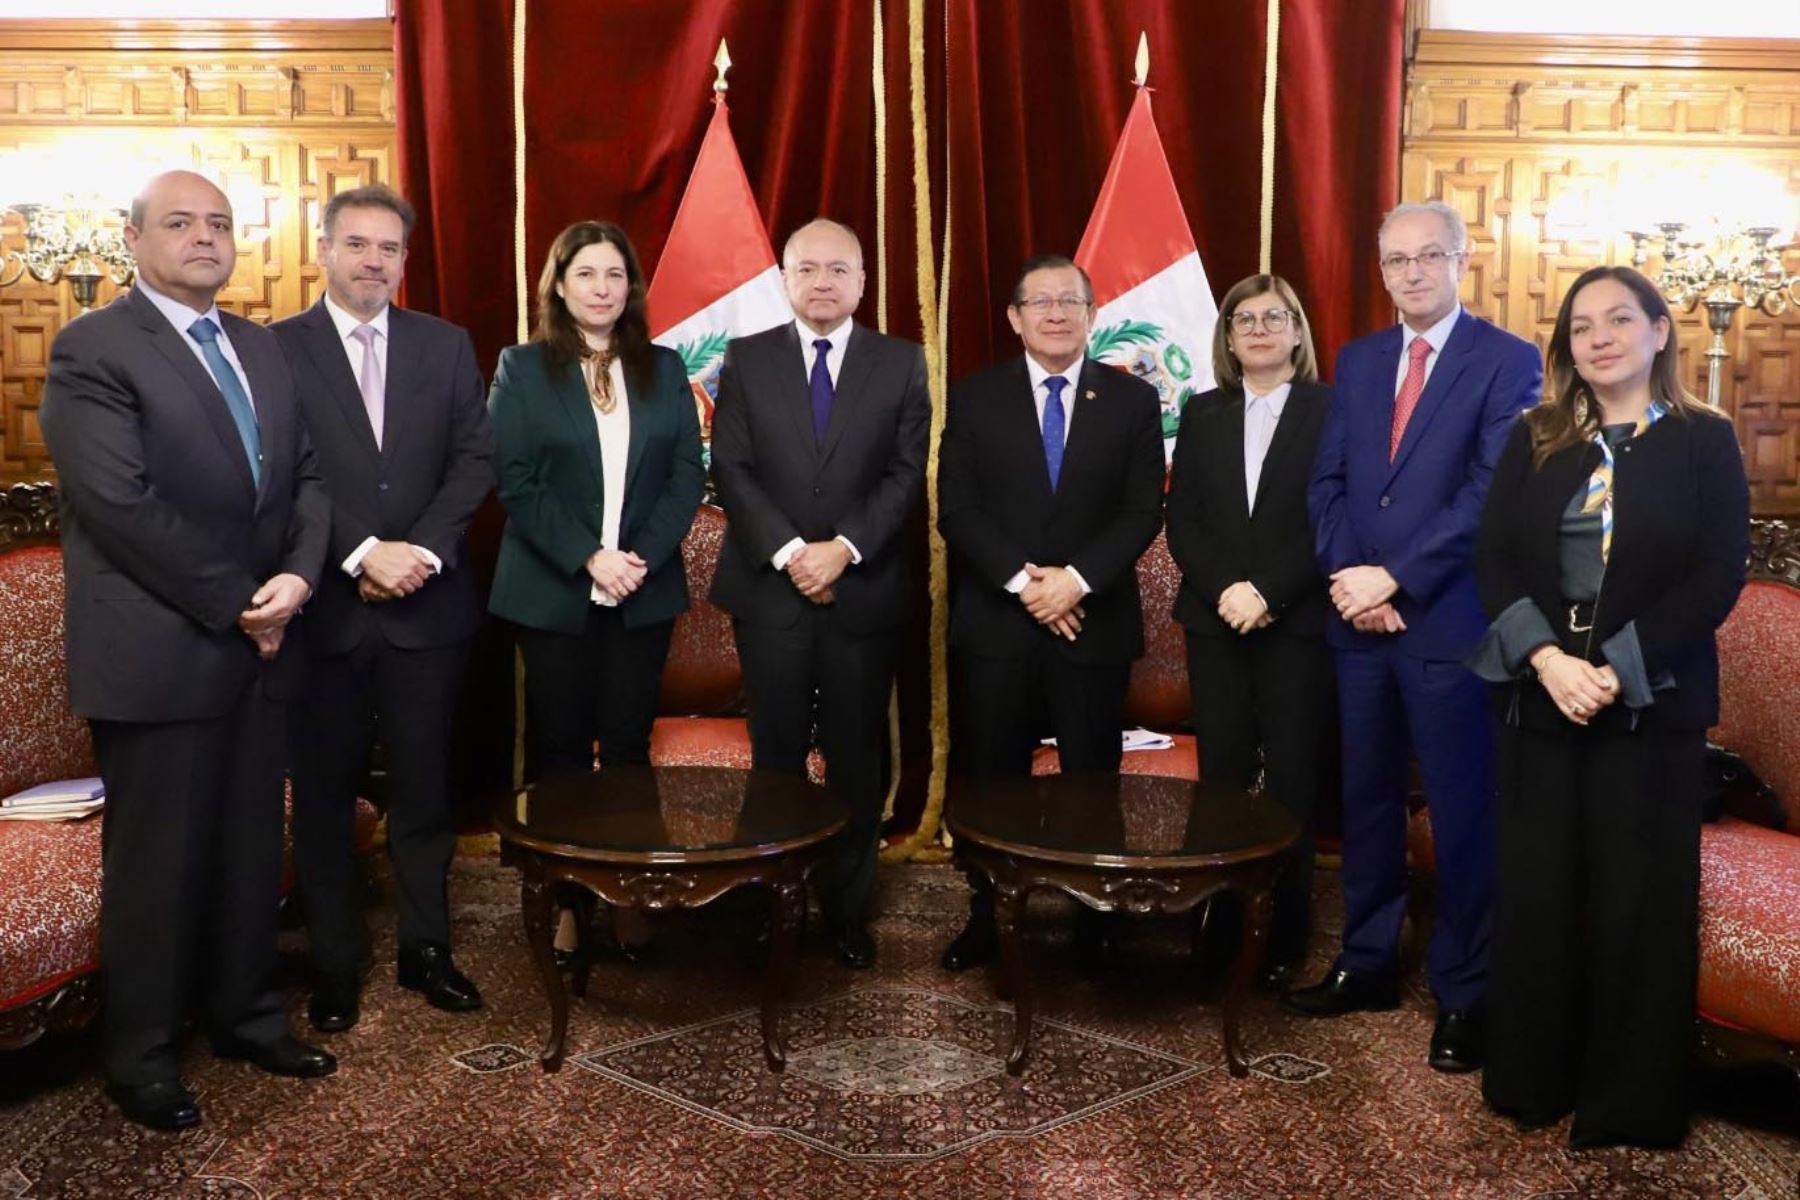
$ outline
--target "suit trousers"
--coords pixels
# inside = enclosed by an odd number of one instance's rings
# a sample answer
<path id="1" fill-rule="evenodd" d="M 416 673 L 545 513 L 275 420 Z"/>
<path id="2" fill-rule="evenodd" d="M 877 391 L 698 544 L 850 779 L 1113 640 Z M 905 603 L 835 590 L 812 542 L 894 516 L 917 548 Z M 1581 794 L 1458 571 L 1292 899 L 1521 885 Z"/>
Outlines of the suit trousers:
<path id="1" fill-rule="evenodd" d="M 651 738 L 662 677 L 671 642 L 674 620 L 627 628 L 619 608 L 590 604 L 584 631 L 578 635 L 521 627 L 516 631 L 525 669 L 526 732 L 525 778 L 534 780 L 561 774 L 589 774 L 594 768 L 596 743 L 601 764 L 649 766 Z"/>
<path id="2" fill-rule="evenodd" d="M 289 722 L 294 782 L 294 861 L 305 908 L 313 958 L 320 971 L 341 975 L 360 970 L 370 951 L 356 890 L 353 849 L 356 796 L 366 777 L 370 748 L 378 737 L 391 786 L 387 814 L 387 843 L 397 889 L 398 939 L 401 946 L 450 945 L 447 876 L 457 836 L 448 788 L 451 725 L 468 648 L 467 642 L 418 650 L 396 648 L 372 621 L 365 639 L 346 654 L 311 660 L 303 699 L 292 706 Z"/>
<path id="3" fill-rule="evenodd" d="M 260 682 L 252 682 L 226 715 L 207 720 L 154 723 L 91 721 L 95 753 L 106 789 L 100 926 L 105 1071 L 109 1082 L 129 1086 L 177 1079 L 177 1036 L 193 1006 L 213 1039 L 267 1042 L 288 1031 L 282 997 L 272 985 L 281 883 L 283 706 L 265 695 Z"/>
<path id="4" fill-rule="evenodd" d="M 1304 955 L 1310 924 L 1310 898 L 1314 861 L 1313 822 L 1320 796 L 1323 760 L 1332 705 L 1331 653 L 1322 638 L 1274 635 L 1266 630 L 1240 636 L 1218 637 L 1189 634 L 1186 641 L 1192 708 L 1202 776 L 1248 790 L 1262 770 L 1267 793 L 1294 816 L 1303 833 L 1285 857 L 1274 895 L 1274 910 L 1266 957 L 1270 963 L 1290 963 Z M 1238 912 L 1214 913 L 1222 930 L 1238 929 Z M 1239 902 L 1234 893 L 1222 893 L 1215 901 L 1235 910 Z"/>
<path id="5" fill-rule="evenodd" d="M 1442 1008 L 1454 1010 L 1472 1007 L 1485 993 L 1491 924 L 1494 848 L 1492 789 L 1493 725 L 1486 686 L 1459 662 L 1422 659 L 1387 644 L 1336 652 L 1343 758 L 1343 847 L 1341 879 L 1345 905 L 1345 926 L 1338 967 L 1378 975 L 1394 972 L 1408 894 L 1405 858 L 1409 748 L 1417 759 L 1429 809 L 1435 852 L 1436 912 L 1426 961 L 1432 991 Z"/>
<path id="6" fill-rule="evenodd" d="M 1574 1110 L 1575 1131 L 1659 1143 L 1679 1142 L 1687 1126 L 1687 1082 L 1697 986 L 1700 813 L 1704 792 L 1704 733 L 1631 730 L 1610 711 L 1589 726 L 1547 730 L 1504 728 L 1499 758 L 1498 879 L 1484 1094 L 1495 1109 L 1544 1121 Z"/>
<path id="7" fill-rule="evenodd" d="M 804 776 L 808 751 L 815 741 L 825 760 L 827 785 L 845 807 L 848 822 L 831 858 L 822 866 L 817 886 L 826 921 L 835 928 L 853 928 L 866 922 L 875 879 L 881 823 L 887 788 L 883 761 L 899 634 L 891 629 L 863 635 L 846 629 L 831 605 L 817 605 L 787 628 L 734 620 L 734 632 L 744 679 L 754 768 Z"/>

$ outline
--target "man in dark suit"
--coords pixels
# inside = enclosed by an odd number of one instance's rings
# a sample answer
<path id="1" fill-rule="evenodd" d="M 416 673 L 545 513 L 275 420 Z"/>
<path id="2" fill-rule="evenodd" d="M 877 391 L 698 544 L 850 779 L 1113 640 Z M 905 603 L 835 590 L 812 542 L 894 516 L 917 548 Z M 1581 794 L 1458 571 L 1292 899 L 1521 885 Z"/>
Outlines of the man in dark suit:
<path id="1" fill-rule="evenodd" d="M 448 1012 L 480 1008 L 480 993 L 451 960 L 446 877 L 456 841 L 448 781 L 451 723 L 467 649 L 480 618 L 480 603 L 463 544 L 467 528 L 493 484 L 493 443 L 472 342 L 463 329 L 389 303 L 402 278 L 413 212 L 404 199 L 383 185 L 337 193 L 325 206 L 317 249 L 327 292 L 312 308 L 273 326 L 299 383 L 303 412 L 331 498 L 330 545 L 326 569 L 309 612 L 309 675 L 302 701 L 291 712 L 296 866 L 318 978 L 308 1011 L 314 1028 L 337 1033 L 356 1024 L 367 941 L 353 886 L 352 845 L 355 798 L 378 727 L 391 783 L 387 841 L 398 895 L 398 981 Z"/>
<path id="2" fill-rule="evenodd" d="M 875 950 L 866 925 L 886 789 L 882 755 L 898 639 L 910 612 L 907 563 L 900 534 L 922 491 L 929 433 L 930 401 L 921 347 L 870 330 L 851 319 L 865 283 L 861 250 L 852 230 L 820 218 L 796 230 L 783 249 L 783 278 L 796 321 L 730 343 L 722 366 L 712 432 L 712 463 L 729 526 L 710 597 L 732 615 L 745 686 L 755 766 L 801 774 L 816 729 L 829 784 L 847 806 L 849 824 L 819 889 L 839 960 L 852 967 L 871 965 Z"/>
<path id="3" fill-rule="evenodd" d="M 1473 541 L 1493 468 L 1518 414 L 1539 399 L 1543 370 L 1534 346 L 1462 310 L 1457 297 L 1468 254 L 1466 227 L 1454 208 L 1438 201 L 1401 205 L 1386 217 L 1379 236 L 1382 271 L 1403 324 L 1348 344 L 1337 357 L 1334 403 L 1328 415 L 1308 495 L 1316 549 L 1337 612 L 1326 629 L 1336 654 L 1343 736 L 1343 886 L 1346 909 L 1342 951 L 1324 981 L 1283 998 L 1290 1010 L 1317 1017 L 1397 1006 L 1397 946 L 1406 903 L 1405 831 L 1409 749 L 1416 755 L 1430 811 L 1438 887 L 1427 969 L 1440 1010 L 1429 1050 L 1430 1065 L 1442 1071 L 1472 1071 L 1480 1062 L 1493 877 L 1492 734 L 1485 687 L 1462 663 L 1487 626 L 1472 576 Z"/>
<path id="4" fill-rule="evenodd" d="M 177 1038 L 194 1006 L 216 1052 L 288 1077 L 320 1076 L 336 1070 L 333 1056 L 291 1037 L 279 992 L 271 986 L 281 865 L 283 709 L 301 667 L 295 613 L 312 593 L 325 553 L 328 503 L 297 408 L 294 382 L 273 336 L 248 321 L 220 312 L 213 301 L 236 262 L 232 214 L 225 194 L 202 176 L 177 170 L 154 178 L 132 205 L 124 236 L 136 259 L 137 284 L 112 304 L 66 325 L 55 341 L 39 418 L 61 481 L 68 671 L 72 708 L 89 721 L 107 799 L 100 916 L 107 1090 L 130 1120 L 165 1130 L 192 1126 L 201 1112 L 179 1077 Z"/>
<path id="5" fill-rule="evenodd" d="M 1121 760 L 1123 710 L 1131 663 L 1144 652 L 1143 617 L 1135 566 L 1161 524 L 1164 457 L 1158 400 L 1152 385 L 1084 357 L 1093 314 L 1091 284 L 1082 268 L 1063 256 L 1040 256 L 1025 263 L 1008 307 L 1008 319 L 1024 345 L 1025 355 L 961 380 L 951 390 L 938 474 L 939 528 L 954 558 L 950 644 L 962 682 L 957 746 L 961 770 L 977 774 L 1029 774 L 1033 750 L 1045 728 L 1055 736 L 1063 771 L 1117 771 Z M 943 954 L 945 968 L 958 971 L 991 958 L 996 942 L 991 891 L 977 887 L 968 924 Z"/>

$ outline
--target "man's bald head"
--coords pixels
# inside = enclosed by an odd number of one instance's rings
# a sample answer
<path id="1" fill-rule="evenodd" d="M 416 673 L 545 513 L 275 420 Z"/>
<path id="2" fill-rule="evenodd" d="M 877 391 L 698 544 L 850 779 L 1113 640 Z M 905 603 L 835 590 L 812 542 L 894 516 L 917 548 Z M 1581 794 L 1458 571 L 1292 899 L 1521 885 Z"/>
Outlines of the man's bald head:
<path id="1" fill-rule="evenodd" d="M 230 212 L 230 203 L 224 192 L 211 180 L 196 172 L 178 169 L 165 172 L 150 179 L 133 199 L 129 208 L 128 221 L 132 226 L 142 229 L 144 222 L 152 208 L 154 199 L 159 192 L 165 192 L 170 184 L 202 185 L 211 189 L 225 211 Z"/>
<path id="2" fill-rule="evenodd" d="M 233 218 L 229 201 L 222 189 L 205 177 L 192 171 L 174 170 L 153 177 L 132 202 L 124 237 L 135 258 L 138 275 L 153 289 L 202 313 L 212 306 L 216 294 L 230 276 L 236 257 Z"/>

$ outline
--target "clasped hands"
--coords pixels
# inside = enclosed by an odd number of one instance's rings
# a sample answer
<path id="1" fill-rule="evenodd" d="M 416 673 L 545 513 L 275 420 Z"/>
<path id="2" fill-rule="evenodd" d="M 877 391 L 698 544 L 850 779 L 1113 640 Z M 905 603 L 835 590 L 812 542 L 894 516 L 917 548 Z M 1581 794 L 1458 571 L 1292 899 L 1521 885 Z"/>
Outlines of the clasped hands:
<path id="1" fill-rule="evenodd" d="M 594 552 L 586 562 L 586 569 L 595 586 L 605 595 L 616 602 L 621 602 L 637 590 L 647 577 L 647 563 L 635 552 L 604 548 Z"/>
<path id="2" fill-rule="evenodd" d="M 411 544 L 400 541 L 379 541 L 364 554 L 359 564 L 358 591 L 363 602 L 373 603 L 398 599 L 416 592 L 429 580 L 433 572 L 432 564 Z"/>
<path id="3" fill-rule="evenodd" d="M 1376 565 L 1359 565 L 1338 570 L 1330 576 L 1330 597 L 1341 617 L 1362 633 L 1391 634 L 1405 631 L 1406 625 L 1390 601 L 1400 588 L 1386 568 Z"/>
<path id="4" fill-rule="evenodd" d="M 1229 586 L 1221 593 L 1216 606 L 1218 615 L 1236 632 L 1241 635 L 1266 627 L 1274 621 L 1266 603 L 1249 581 L 1239 581 Z"/>
<path id="5" fill-rule="evenodd" d="M 272 577 L 258 588 L 251 598 L 250 607 L 243 611 L 238 618 L 238 626 L 255 644 L 261 658 L 272 661 L 278 654 L 287 624 L 311 595 L 311 587 L 302 577 L 289 573 L 281 573 Z"/>
<path id="6" fill-rule="evenodd" d="M 1017 595 L 1030 615 L 1054 634 L 1073 642 L 1079 633 L 1086 612 L 1079 605 L 1085 594 L 1075 575 L 1064 566 L 1042 567 L 1028 561 L 1023 568 L 1029 580 Z"/>
<path id="7" fill-rule="evenodd" d="M 1572 722 L 1584 726 L 1602 709 L 1616 700 L 1620 691 L 1620 684 L 1616 673 L 1610 665 L 1598 667 L 1555 646 L 1547 645 L 1533 651 L 1530 661 L 1546 691 L 1565 717 Z"/>
<path id="8" fill-rule="evenodd" d="M 805 543 L 790 556 L 784 568 L 793 584 L 808 600 L 820 605 L 831 604 L 835 601 L 834 585 L 851 561 L 850 549 L 841 541 L 832 539 L 824 541 Z"/>

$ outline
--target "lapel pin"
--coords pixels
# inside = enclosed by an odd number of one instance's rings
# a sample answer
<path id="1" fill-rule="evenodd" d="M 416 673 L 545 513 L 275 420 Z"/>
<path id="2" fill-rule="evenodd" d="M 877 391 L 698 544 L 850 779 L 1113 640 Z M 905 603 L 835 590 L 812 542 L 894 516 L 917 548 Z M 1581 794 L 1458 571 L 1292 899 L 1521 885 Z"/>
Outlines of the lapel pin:
<path id="1" fill-rule="evenodd" d="M 1096 394 L 1092 389 L 1089 389 L 1084 392 L 1084 398 L 1090 400 L 1094 399 Z"/>

